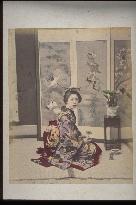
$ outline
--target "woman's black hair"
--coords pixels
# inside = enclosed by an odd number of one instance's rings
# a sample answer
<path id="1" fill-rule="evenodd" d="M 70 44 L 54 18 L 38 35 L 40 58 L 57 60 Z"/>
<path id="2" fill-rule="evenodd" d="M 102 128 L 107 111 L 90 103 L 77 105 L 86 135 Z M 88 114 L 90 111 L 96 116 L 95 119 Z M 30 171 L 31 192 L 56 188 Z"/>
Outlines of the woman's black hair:
<path id="1" fill-rule="evenodd" d="M 76 88 L 70 88 L 65 92 L 64 96 L 64 100 L 65 104 L 67 103 L 68 99 L 69 98 L 71 94 L 76 94 L 78 97 L 78 102 L 80 103 L 82 101 L 82 97 L 81 96 L 77 90 Z"/>

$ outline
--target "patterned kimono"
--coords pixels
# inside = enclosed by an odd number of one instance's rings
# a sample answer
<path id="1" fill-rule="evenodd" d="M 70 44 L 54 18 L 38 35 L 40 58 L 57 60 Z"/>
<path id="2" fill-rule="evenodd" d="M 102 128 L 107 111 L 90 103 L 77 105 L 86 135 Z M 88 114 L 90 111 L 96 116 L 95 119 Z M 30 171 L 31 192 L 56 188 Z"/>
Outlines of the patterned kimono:
<path id="1" fill-rule="evenodd" d="M 91 167 L 94 166 L 99 163 L 99 157 L 102 151 L 98 145 L 96 143 L 88 141 L 84 142 L 84 137 L 78 129 L 76 125 L 76 117 L 73 111 L 63 106 L 59 115 L 57 122 L 57 126 L 59 130 L 59 140 L 55 146 L 56 147 L 48 148 L 44 149 L 40 149 L 36 152 L 40 154 L 41 154 L 41 158 L 37 159 L 40 161 L 34 161 L 44 166 L 49 166 L 53 165 L 59 168 L 64 170 L 68 168 L 69 167 L 73 167 L 82 170 L 82 171 Z M 48 137 L 51 137 L 50 133 L 48 133 Z M 47 133 L 45 133 L 46 138 L 47 140 Z M 45 143 L 47 144 L 47 142 L 45 139 Z"/>

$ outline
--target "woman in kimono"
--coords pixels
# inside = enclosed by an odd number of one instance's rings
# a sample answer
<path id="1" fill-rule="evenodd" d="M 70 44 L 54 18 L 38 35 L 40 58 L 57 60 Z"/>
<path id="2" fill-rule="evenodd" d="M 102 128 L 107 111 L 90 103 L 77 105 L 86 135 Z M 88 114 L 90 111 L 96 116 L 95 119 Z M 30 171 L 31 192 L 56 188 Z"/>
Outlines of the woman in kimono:
<path id="1" fill-rule="evenodd" d="M 48 163 L 49 163 L 64 170 L 68 168 L 68 167 L 72 167 L 77 168 L 81 170 L 84 170 L 91 167 L 96 165 L 99 161 L 99 157 L 102 151 L 99 146 L 95 143 L 88 140 L 88 141 L 84 140 L 85 137 L 84 137 L 78 129 L 76 125 L 76 117 L 74 113 L 74 110 L 82 100 L 81 96 L 77 90 L 76 88 L 69 88 L 65 93 L 64 98 L 65 106 L 62 107 L 59 116 L 58 115 L 57 125 L 59 129 L 59 140 L 53 153 L 48 159 Z"/>

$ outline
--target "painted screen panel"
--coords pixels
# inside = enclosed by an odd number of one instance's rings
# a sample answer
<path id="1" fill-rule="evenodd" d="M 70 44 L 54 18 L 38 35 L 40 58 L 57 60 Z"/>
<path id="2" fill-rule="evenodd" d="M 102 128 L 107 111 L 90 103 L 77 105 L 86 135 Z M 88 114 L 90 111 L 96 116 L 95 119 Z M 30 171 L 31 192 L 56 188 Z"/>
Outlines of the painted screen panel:
<path id="1" fill-rule="evenodd" d="M 41 42 L 39 43 L 39 47 L 40 75 L 40 88 L 41 104 L 41 126 L 47 126 L 49 121 L 51 120 L 55 120 L 56 118 L 56 114 L 51 111 L 47 109 L 47 105 L 49 104 L 51 100 L 54 100 L 58 105 L 60 107 L 64 104 L 63 99 L 64 88 L 70 86 L 70 44 L 67 42 Z"/>
<path id="2" fill-rule="evenodd" d="M 115 67 L 114 79 L 115 89 L 121 91 L 121 94 L 119 100 L 119 108 L 121 120 L 121 125 L 124 127 L 128 127 L 132 125 L 132 75 L 131 56 L 131 41 L 129 40 L 115 40 L 114 43 L 114 58 L 115 62 L 114 69 Z"/>
<path id="3" fill-rule="evenodd" d="M 81 126 L 88 126 L 99 127 L 103 126 L 103 122 L 104 116 L 106 112 L 105 100 L 102 93 L 102 90 L 106 89 L 107 85 L 107 41 L 105 40 L 99 40 L 95 41 L 79 41 L 76 43 L 77 57 L 77 67 L 78 85 L 81 89 L 81 93 L 83 98 L 81 105 L 80 103 L 79 116 L 79 120 L 78 124 Z"/>

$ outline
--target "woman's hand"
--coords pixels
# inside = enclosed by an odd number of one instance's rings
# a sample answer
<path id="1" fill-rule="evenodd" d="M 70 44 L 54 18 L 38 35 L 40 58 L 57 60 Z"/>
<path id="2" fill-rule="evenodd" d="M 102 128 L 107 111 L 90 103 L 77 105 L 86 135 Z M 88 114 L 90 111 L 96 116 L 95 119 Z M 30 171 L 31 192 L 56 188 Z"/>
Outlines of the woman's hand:
<path id="1" fill-rule="evenodd" d="M 79 146 L 78 145 L 78 142 L 74 140 L 71 140 L 72 145 L 75 147 Z"/>
<path id="2" fill-rule="evenodd" d="M 79 148 L 81 145 L 82 143 L 82 139 L 81 141 L 71 140 L 72 143 L 74 147 Z"/>

